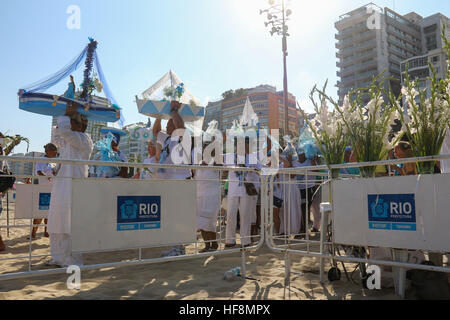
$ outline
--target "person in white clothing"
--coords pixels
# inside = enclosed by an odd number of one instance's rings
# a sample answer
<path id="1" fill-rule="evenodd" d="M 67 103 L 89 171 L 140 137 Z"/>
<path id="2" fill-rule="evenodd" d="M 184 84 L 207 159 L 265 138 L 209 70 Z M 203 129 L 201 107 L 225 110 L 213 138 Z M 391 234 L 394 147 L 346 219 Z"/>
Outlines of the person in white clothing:
<path id="1" fill-rule="evenodd" d="M 157 163 L 170 165 L 174 163 L 173 158 L 183 159 L 182 164 L 190 164 L 189 160 L 191 149 L 184 147 L 184 142 L 190 141 L 190 135 L 185 129 L 184 122 L 177 110 L 182 106 L 178 101 L 171 101 L 171 118 L 167 123 L 166 128 L 166 132 L 161 131 L 161 119 L 156 120 L 153 127 L 153 134 L 157 141 L 156 146 L 156 155 L 155 155 Z M 191 178 L 192 175 L 189 169 L 158 169 L 158 175 L 159 179 L 176 180 L 183 180 Z M 179 133 L 184 132 L 180 135 L 175 136 L 174 132 L 179 129 L 184 129 L 177 132 Z M 180 148 L 181 144 L 183 147 Z"/>
<path id="2" fill-rule="evenodd" d="M 49 163 L 45 163 L 41 162 L 36 164 L 35 169 L 35 175 L 41 176 L 45 178 L 39 178 L 39 184 L 48 184 L 52 183 L 52 179 L 56 174 L 56 168 L 55 164 Z M 45 154 L 45 158 L 51 159 L 56 158 L 58 151 L 57 147 L 53 143 L 49 143 L 44 146 Z M 38 225 L 42 223 L 42 219 L 34 219 L 33 221 L 32 238 L 35 239 L 38 228 L 37 224 Z M 44 219 L 45 228 L 44 233 L 44 237 L 50 237 L 47 231 L 47 227 L 48 219 Z"/>
<path id="3" fill-rule="evenodd" d="M 156 149 L 155 144 L 153 141 L 149 141 L 148 144 L 148 158 L 147 158 L 142 162 L 145 164 L 155 164 L 157 163 L 156 158 Z M 153 168 L 145 168 L 139 175 L 139 172 L 135 178 L 139 178 L 146 180 L 157 179 L 157 169 Z"/>
<path id="4" fill-rule="evenodd" d="M 240 233 L 241 245 L 245 247 L 251 245 L 251 226 L 252 220 L 256 220 L 256 207 L 258 195 L 249 195 L 246 190 L 245 183 L 251 183 L 257 190 L 259 179 L 258 174 L 254 172 L 234 171 L 229 171 L 229 181 L 227 201 L 227 214 L 226 237 L 226 248 L 233 248 L 236 244 L 237 212 L 239 208 L 240 222 Z M 246 138 L 245 149 L 245 155 L 227 154 L 225 159 L 236 159 L 236 161 L 225 160 L 227 164 L 232 163 L 238 164 L 245 162 L 245 167 L 258 167 L 256 159 L 257 154 L 249 154 L 249 142 Z"/>
<path id="5" fill-rule="evenodd" d="M 216 251 L 218 247 L 216 231 L 218 215 L 221 205 L 220 173 L 216 170 L 194 170 L 194 177 L 197 182 L 197 225 L 200 232 L 205 243 L 205 248 L 200 252 Z M 202 151 L 195 148 L 193 150 L 193 155 Z M 202 166 L 211 165 L 216 165 L 215 163 L 207 164 L 203 161 Z"/>
<path id="6" fill-rule="evenodd" d="M 279 174 L 280 187 L 283 201 L 280 211 L 280 233 L 288 236 L 291 235 L 299 235 L 301 224 L 302 208 L 301 203 L 302 198 L 300 190 L 295 182 L 296 182 L 296 175 L 288 174 Z M 300 163 L 296 161 L 298 157 L 294 147 L 289 143 L 280 157 L 281 162 L 280 167 L 284 168 L 301 167 Z"/>
<path id="7" fill-rule="evenodd" d="M 171 101 L 171 118 L 168 122 L 166 128 L 166 133 L 161 131 L 161 119 L 156 120 L 153 127 L 153 135 L 157 138 L 155 159 L 157 163 L 170 165 L 175 163 L 174 159 L 176 160 L 183 159 L 182 164 L 189 164 L 190 152 L 191 152 L 190 148 L 186 149 L 185 150 L 183 140 L 186 142 L 190 141 L 190 136 L 185 128 L 183 120 L 179 114 L 178 111 L 182 104 L 177 101 Z M 191 170 L 185 169 L 161 169 L 157 169 L 158 179 L 169 180 L 183 180 L 190 179 L 192 176 Z M 170 250 L 162 253 L 163 256 L 176 256 L 185 254 L 185 249 L 183 245 L 177 245 Z M 182 143 L 183 147 L 179 148 Z M 179 132 L 179 135 L 174 134 Z M 180 130 L 177 132 L 174 130 Z"/>
<path id="8" fill-rule="evenodd" d="M 447 128 L 447 132 L 445 137 L 443 143 L 440 154 L 442 155 L 446 155 L 450 154 L 450 128 Z M 440 161 L 440 165 L 441 173 L 450 173 L 450 159 L 446 159 L 448 160 L 442 160 Z"/>
<path id="9" fill-rule="evenodd" d="M 298 187 L 299 187 L 302 199 L 302 206 L 301 204 L 302 214 L 300 232 L 301 234 L 305 234 L 308 227 L 306 221 L 306 216 L 308 216 L 308 222 L 312 221 L 310 217 L 311 207 L 313 200 L 313 196 L 317 188 L 314 181 L 315 177 L 311 175 L 297 175 L 297 180 L 301 181 Z M 299 147 L 298 158 L 298 162 L 296 162 L 297 166 L 302 167 L 308 167 L 315 166 L 313 160 L 307 158 L 304 150 Z"/>
<path id="10" fill-rule="evenodd" d="M 450 128 L 447 128 L 447 132 L 441 150 L 441 155 L 446 155 L 450 154 Z M 446 159 L 448 160 L 442 160 L 440 161 L 440 165 L 441 173 L 450 173 L 450 159 Z M 450 254 L 447 255 L 447 266 L 450 267 Z"/>
<path id="11" fill-rule="evenodd" d="M 51 261 L 47 264 L 55 264 L 60 266 L 77 265 L 82 265 L 82 255 L 71 254 L 71 226 L 72 178 L 84 178 L 88 177 L 88 165 L 68 165 L 62 164 L 53 184 L 48 219 L 48 229 L 50 236 L 50 243 Z M 66 109 L 66 116 L 57 117 L 58 126 L 54 130 L 54 142 L 57 146 L 59 150 L 61 159 L 80 160 L 89 160 L 93 149 L 93 144 L 91 138 L 85 133 L 88 122 L 86 118 L 76 112 L 76 106 L 68 105 Z"/>

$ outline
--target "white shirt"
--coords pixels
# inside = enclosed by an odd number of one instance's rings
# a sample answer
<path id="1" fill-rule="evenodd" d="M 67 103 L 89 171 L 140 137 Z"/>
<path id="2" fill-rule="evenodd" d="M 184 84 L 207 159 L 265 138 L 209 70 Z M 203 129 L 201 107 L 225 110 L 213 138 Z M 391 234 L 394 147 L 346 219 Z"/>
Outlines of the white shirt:
<path id="1" fill-rule="evenodd" d="M 245 187 L 243 182 L 253 182 L 256 188 L 260 187 L 259 186 L 259 175 L 255 172 L 242 172 L 239 176 L 236 171 L 229 171 L 229 177 L 228 196 L 234 196 L 239 197 L 247 195 Z M 234 154 L 225 154 L 225 163 L 229 166 L 233 166 L 241 164 L 245 161 L 245 166 L 249 168 L 258 168 L 262 165 L 257 161 L 257 154 L 246 154 L 244 161 L 244 156 L 237 155 L 237 164 L 231 159 L 235 159 L 236 155 Z"/>
<path id="2" fill-rule="evenodd" d="M 445 155 L 450 154 L 450 129 L 447 129 L 447 133 L 442 146 L 441 151 L 441 155 Z M 444 173 L 450 173 L 450 159 L 446 159 L 448 160 L 442 160 L 440 164 L 441 164 L 441 172 Z"/>
<path id="3" fill-rule="evenodd" d="M 76 178 L 86 178 L 88 175 L 88 165 L 77 165 L 63 164 L 53 182 L 48 219 L 48 233 L 71 234 L 71 216 L 72 194 L 72 181 L 71 177 Z M 89 160 L 93 149 L 93 144 L 91 139 L 88 134 L 71 131 L 70 118 L 65 116 L 57 117 L 58 128 L 54 130 L 54 139 L 53 143 L 57 146 L 60 153 L 60 159 L 77 160 Z"/>
<path id="4" fill-rule="evenodd" d="M 186 152 L 182 145 L 181 141 L 182 139 L 175 139 L 162 131 L 158 133 L 157 142 L 162 147 L 161 158 L 165 148 L 166 149 L 168 146 L 169 154 L 163 164 L 174 164 L 173 159 L 183 159 L 183 164 L 189 164 L 190 162 L 188 156 L 191 152 Z M 158 169 L 158 176 L 160 179 L 177 180 L 184 180 L 192 176 L 190 170 L 186 169 L 164 169 L 162 172 Z M 190 137 L 186 129 L 185 135 L 183 139 L 188 139 Z"/>
<path id="5" fill-rule="evenodd" d="M 49 178 L 46 178 L 49 177 L 53 177 L 53 173 L 55 169 L 55 164 L 49 163 L 36 163 L 35 170 L 35 176 L 36 174 L 37 176 L 39 171 L 43 173 L 46 177 L 45 178 L 43 178 L 39 177 L 39 184 L 50 184 L 52 180 L 49 181 Z"/>

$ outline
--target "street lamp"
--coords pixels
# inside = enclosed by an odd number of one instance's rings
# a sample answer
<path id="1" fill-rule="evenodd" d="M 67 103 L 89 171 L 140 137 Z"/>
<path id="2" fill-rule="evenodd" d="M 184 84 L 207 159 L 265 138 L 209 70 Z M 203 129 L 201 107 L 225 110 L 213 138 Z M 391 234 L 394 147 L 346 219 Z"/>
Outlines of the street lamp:
<path id="1" fill-rule="evenodd" d="M 275 0 L 269 0 L 270 7 L 264 10 L 260 10 L 260 15 L 267 12 L 267 20 L 269 21 L 264 23 L 266 27 L 270 27 L 270 33 L 272 37 L 275 34 L 282 36 L 282 49 L 283 55 L 284 77 L 284 95 L 285 117 L 285 135 L 289 132 L 288 92 L 287 71 L 287 62 L 286 62 L 288 54 L 287 49 L 287 38 L 289 35 L 288 31 L 288 27 L 286 24 L 292 12 L 285 4 L 285 0 L 281 0 L 281 3 L 278 2 L 277 4 Z"/>

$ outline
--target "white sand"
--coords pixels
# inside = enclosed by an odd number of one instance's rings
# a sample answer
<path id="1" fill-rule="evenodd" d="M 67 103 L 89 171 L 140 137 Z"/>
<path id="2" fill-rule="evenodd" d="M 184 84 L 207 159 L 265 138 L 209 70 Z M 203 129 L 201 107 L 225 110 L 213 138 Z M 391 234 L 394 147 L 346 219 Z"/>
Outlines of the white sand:
<path id="1" fill-rule="evenodd" d="M 66 284 L 68 275 L 64 274 L 9 280 L 0 280 L 0 300 L 9 299 L 138 299 L 210 299 L 305 300 L 316 300 L 385 299 L 399 299 L 392 288 L 378 291 L 365 290 L 359 285 L 347 280 L 341 266 L 342 276 L 341 281 L 319 283 L 319 259 L 296 256 L 292 257 L 292 272 L 290 289 L 284 286 L 285 267 L 284 256 L 270 251 L 266 246 L 257 251 L 249 253 L 246 260 L 247 276 L 258 279 L 259 281 L 237 279 L 231 282 L 223 280 L 224 272 L 241 264 L 241 257 L 239 253 L 228 255 L 164 263 L 86 271 L 81 272 L 81 290 L 68 290 Z M 6 237 L 6 229 L 0 230 L 7 247 L 6 251 L 0 253 L 0 259 L 22 256 L 28 256 L 29 242 L 26 238 L 30 229 L 10 229 L 10 237 Z M 137 250 L 118 252 L 83 255 L 85 264 L 93 264 L 131 259 L 136 259 L 138 255 Z M 28 270 L 28 259 L 0 261 L 0 274 Z M 43 237 L 43 226 L 38 230 L 37 239 L 32 242 L 33 255 L 49 254 L 49 239 Z M 163 249 L 145 249 L 142 258 L 158 257 Z M 32 270 L 49 269 L 43 264 L 44 258 L 34 258 L 32 264 Z M 29 224 L 29 220 L 16 220 L 16 224 Z M 0 224 L 5 225 L 6 213 L 3 213 Z M 347 270 L 352 271 L 354 265 L 347 264 Z M 187 252 L 192 252 L 194 247 L 190 246 Z"/>

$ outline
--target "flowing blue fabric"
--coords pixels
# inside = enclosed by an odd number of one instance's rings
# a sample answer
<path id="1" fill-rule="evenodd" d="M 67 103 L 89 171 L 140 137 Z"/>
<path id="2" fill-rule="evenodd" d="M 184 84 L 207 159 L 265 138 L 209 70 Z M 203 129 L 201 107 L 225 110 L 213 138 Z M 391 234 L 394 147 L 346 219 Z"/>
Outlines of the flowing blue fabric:
<path id="1" fill-rule="evenodd" d="M 94 54 L 95 65 L 101 82 L 102 82 L 103 86 L 103 90 L 108 100 L 110 100 L 112 104 L 118 106 L 117 102 L 112 93 L 105 78 L 98 56 L 96 51 Z M 125 121 L 122 110 L 121 109 L 119 123 L 120 127 L 123 127 Z"/>
<path id="2" fill-rule="evenodd" d="M 47 77 L 24 88 L 23 89 L 27 92 L 43 92 L 52 87 L 61 81 L 66 78 L 76 70 L 77 70 L 84 59 L 86 55 L 87 51 L 87 46 L 79 55 L 61 70 Z"/>
<path id="3" fill-rule="evenodd" d="M 120 162 L 121 160 L 116 151 L 112 150 L 111 143 L 115 138 L 113 134 L 109 132 L 104 139 L 99 141 L 94 144 L 94 148 L 97 152 L 96 160 L 108 162 Z M 116 167 L 106 166 L 99 166 L 96 171 L 97 173 L 97 177 L 110 178 L 118 175 L 120 169 Z"/>

